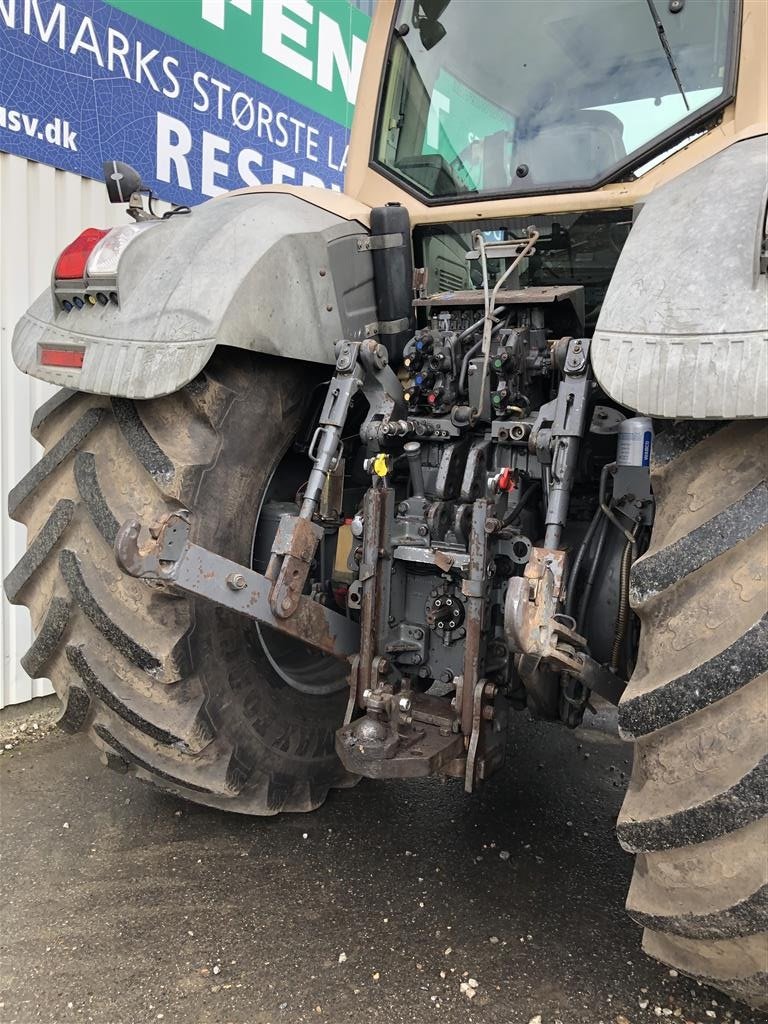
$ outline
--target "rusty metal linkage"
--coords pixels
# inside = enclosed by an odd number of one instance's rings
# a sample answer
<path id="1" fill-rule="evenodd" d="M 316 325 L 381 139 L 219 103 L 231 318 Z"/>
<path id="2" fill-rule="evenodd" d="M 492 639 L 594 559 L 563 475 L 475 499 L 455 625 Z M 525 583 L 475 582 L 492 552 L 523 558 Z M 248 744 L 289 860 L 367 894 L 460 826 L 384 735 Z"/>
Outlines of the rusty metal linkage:
<path id="1" fill-rule="evenodd" d="M 271 581 L 253 570 L 214 553 L 189 541 L 190 524 L 188 512 L 182 511 L 168 516 L 150 531 L 151 542 L 143 548 L 138 547 L 141 525 L 136 519 L 125 521 L 118 531 L 115 542 L 115 554 L 118 565 L 127 574 L 140 579 L 162 582 L 177 590 L 203 597 L 344 660 L 357 651 L 360 641 L 358 625 L 348 618 L 300 594 L 293 614 L 287 618 L 274 616 L 270 603 Z"/>
<path id="2" fill-rule="evenodd" d="M 291 617 L 297 610 L 323 530 L 312 520 L 319 509 L 324 486 L 343 458 L 342 433 L 353 399 L 363 389 L 370 402 L 372 393 L 388 402 L 387 410 L 401 414 L 405 412 L 400 384 L 388 363 L 387 348 L 371 339 L 360 342 L 341 340 L 336 347 L 336 366 L 309 450 L 309 456 L 313 464 L 298 516 L 286 515 L 282 517 L 274 543 L 266 574 L 272 584 L 269 600 L 273 615 L 281 619 Z"/>
<path id="3" fill-rule="evenodd" d="M 505 606 L 505 631 L 509 642 L 517 652 L 534 657 L 557 671 L 562 671 L 578 679 L 586 686 L 613 704 L 617 704 L 626 686 L 625 682 L 610 669 L 596 662 L 586 651 L 586 639 L 576 632 L 574 619 L 557 612 L 562 597 L 565 557 L 565 551 L 545 548 L 533 548 L 524 576 L 509 580 Z"/>
<path id="4" fill-rule="evenodd" d="M 322 533 L 322 528 L 313 522 L 326 481 L 343 456 L 342 432 L 353 398 L 364 385 L 365 370 L 359 361 L 361 342 L 340 341 L 337 347 L 336 372 L 330 383 L 317 428 L 309 448 L 309 455 L 313 464 L 298 516 L 286 515 L 281 518 L 266 573 L 271 583 L 269 602 L 274 619 L 287 619 L 294 615 L 298 607 Z"/>
<path id="5" fill-rule="evenodd" d="M 445 769 L 460 758 L 463 765 L 464 739 L 459 730 L 458 720 L 446 702 L 428 695 L 409 691 L 392 692 L 391 688 L 380 687 L 375 690 L 366 690 L 363 697 L 364 716 L 338 730 L 336 737 L 336 751 L 348 770 L 373 778 L 406 778 L 425 777 Z"/>

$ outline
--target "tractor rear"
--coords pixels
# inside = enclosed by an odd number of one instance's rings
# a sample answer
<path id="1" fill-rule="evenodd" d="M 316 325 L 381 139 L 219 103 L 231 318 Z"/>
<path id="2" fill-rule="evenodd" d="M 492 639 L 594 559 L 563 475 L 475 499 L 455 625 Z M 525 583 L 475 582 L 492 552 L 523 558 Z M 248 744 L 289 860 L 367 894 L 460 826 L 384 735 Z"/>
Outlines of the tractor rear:
<path id="1" fill-rule="evenodd" d="M 249 814 L 313 810 L 330 790 L 368 778 L 454 777 L 471 794 L 503 764 L 509 716 L 522 713 L 574 729 L 599 699 L 618 705 L 621 733 L 636 745 L 633 775 L 618 825 L 619 841 L 638 858 L 628 903 L 650 953 L 755 1005 L 767 1005 L 765 801 L 768 342 L 766 256 L 766 8 L 761 1 L 487 4 L 425 0 L 378 4 L 358 101 L 344 195 L 275 185 L 246 190 L 157 218 L 144 210 L 139 177 L 115 161 L 106 166 L 110 195 L 129 204 L 133 224 L 81 236 L 58 260 L 50 286 L 17 327 L 13 351 L 20 369 L 63 387 L 32 423 L 46 455 L 10 495 L 10 514 L 27 525 L 30 548 L 6 581 L 8 597 L 30 608 L 37 636 L 22 664 L 31 675 L 50 675 L 63 702 L 62 728 L 89 731 L 110 766 L 196 801 Z"/>

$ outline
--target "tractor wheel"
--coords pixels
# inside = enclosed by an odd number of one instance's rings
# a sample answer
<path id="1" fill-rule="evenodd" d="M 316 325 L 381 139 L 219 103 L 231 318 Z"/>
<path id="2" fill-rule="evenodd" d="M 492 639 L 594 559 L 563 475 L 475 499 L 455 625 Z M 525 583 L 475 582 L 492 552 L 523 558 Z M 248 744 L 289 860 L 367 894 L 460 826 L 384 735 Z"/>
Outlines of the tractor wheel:
<path id="1" fill-rule="evenodd" d="M 119 524 L 134 515 L 149 525 L 174 508 L 190 509 L 193 541 L 245 565 L 266 542 L 255 526 L 263 518 L 275 534 L 279 510 L 292 502 L 307 466 L 282 468 L 294 456 L 286 455 L 305 416 L 313 383 L 302 365 L 224 349 L 197 379 L 175 394 L 142 402 L 63 391 L 37 411 L 32 433 L 45 447 L 44 457 L 9 495 L 9 515 L 27 525 L 28 550 L 5 582 L 9 600 L 29 607 L 36 636 L 21 664 L 32 677 L 49 676 L 64 706 L 59 723 L 66 731 L 87 730 L 110 766 L 196 802 L 249 814 L 312 810 L 322 803 L 330 787 L 352 783 L 335 755 L 334 736 L 343 719 L 346 700 L 343 666 L 297 642 L 280 648 L 281 666 L 254 622 L 201 599 L 183 597 L 122 574 L 115 563 L 113 544 Z"/>
<path id="2" fill-rule="evenodd" d="M 768 708 L 768 549 L 767 432 L 764 422 L 741 421 L 729 424 L 693 423 L 676 425 L 658 438 L 652 471 L 657 510 L 650 548 L 632 569 L 631 600 L 642 624 L 637 666 L 619 708 L 620 730 L 635 743 L 634 769 L 617 827 L 621 845 L 638 856 L 626 907 L 644 929 L 643 949 L 650 955 L 757 1008 L 768 1008 L 768 833 L 766 825 Z"/>

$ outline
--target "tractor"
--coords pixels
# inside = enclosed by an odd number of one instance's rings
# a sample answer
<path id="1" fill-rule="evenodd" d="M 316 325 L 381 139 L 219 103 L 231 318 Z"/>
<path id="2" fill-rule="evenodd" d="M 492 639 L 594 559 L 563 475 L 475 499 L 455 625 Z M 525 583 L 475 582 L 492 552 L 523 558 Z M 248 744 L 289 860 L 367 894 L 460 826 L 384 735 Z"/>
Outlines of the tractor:
<path id="1" fill-rule="evenodd" d="M 635 747 L 632 775 L 617 826 L 619 843 L 637 857 L 627 904 L 649 954 L 756 1007 L 768 1007 L 766 868 L 768 325 L 766 218 L 768 151 L 768 7 L 763 0 L 518 0 L 380 0 L 372 24 L 352 127 L 344 192 L 276 185 L 247 188 L 158 215 L 138 172 L 114 159 L 104 166 L 109 196 L 130 215 L 120 228 L 85 230 L 57 259 L 49 287 L 22 318 L 12 341 L 17 368 L 61 388 L 36 414 L 31 428 L 45 455 L 9 495 L 9 514 L 28 528 L 28 550 L 4 582 L 9 600 L 29 607 L 36 637 L 21 663 L 30 676 L 51 678 L 62 703 L 61 728 L 88 731 L 107 765 L 190 800 L 249 815 L 313 811 L 333 789 L 373 779 L 446 776 L 473 794 L 501 767 L 512 715 L 576 726 L 603 701 L 617 706 L 620 734 Z"/>

